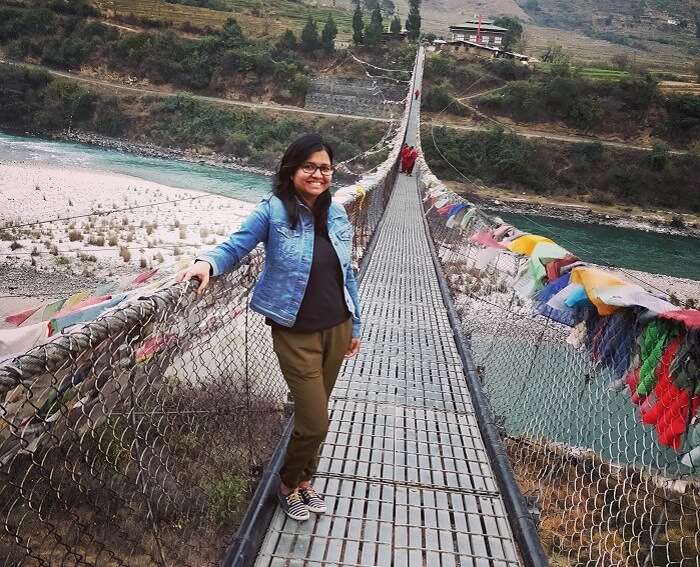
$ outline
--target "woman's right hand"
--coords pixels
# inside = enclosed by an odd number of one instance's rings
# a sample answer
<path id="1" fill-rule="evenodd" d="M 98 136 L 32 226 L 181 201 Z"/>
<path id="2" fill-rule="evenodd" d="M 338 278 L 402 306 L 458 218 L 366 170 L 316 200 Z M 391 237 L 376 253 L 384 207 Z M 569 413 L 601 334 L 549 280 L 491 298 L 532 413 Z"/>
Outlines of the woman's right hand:
<path id="1" fill-rule="evenodd" d="M 201 295 L 209 283 L 210 277 L 210 271 L 212 267 L 208 262 L 201 260 L 197 261 L 191 266 L 177 274 L 176 281 L 180 282 L 184 281 L 188 281 L 193 278 L 199 279 L 200 283 L 199 287 L 197 289 L 197 294 Z"/>

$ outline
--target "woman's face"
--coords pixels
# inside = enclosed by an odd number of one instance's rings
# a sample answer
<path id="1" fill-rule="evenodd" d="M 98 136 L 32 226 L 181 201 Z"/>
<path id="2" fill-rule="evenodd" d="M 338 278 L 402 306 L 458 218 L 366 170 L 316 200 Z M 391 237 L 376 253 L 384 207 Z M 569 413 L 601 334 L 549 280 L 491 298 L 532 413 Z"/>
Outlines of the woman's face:
<path id="1" fill-rule="evenodd" d="M 296 189 L 307 205 L 312 206 L 319 195 L 320 195 L 330 187 L 332 180 L 332 166 L 330 157 L 325 150 L 319 150 L 309 155 L 306 161 L 296 171 L 292 178 L 293 183 Z M 326 171 L 326 175 L 323 174 L 321 170 Z"/>

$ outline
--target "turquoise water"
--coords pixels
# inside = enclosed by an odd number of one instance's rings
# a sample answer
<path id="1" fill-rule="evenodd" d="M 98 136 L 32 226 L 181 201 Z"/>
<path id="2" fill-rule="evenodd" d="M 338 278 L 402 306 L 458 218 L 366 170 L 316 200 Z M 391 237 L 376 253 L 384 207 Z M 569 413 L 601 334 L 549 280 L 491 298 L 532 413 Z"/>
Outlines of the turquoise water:
<path id="1" fill-rule="evenodd" d="M 221 194 L 244 201 L 257 202 L 261 196 L 270 191 L 271 181 L 270 177 L 227 169 L 166 159 L 143 157 L 125 152 L 101 149 L 96 147 L 82 144 L 50 141 L 37 138 L 22 137 L 0 133 L 0 162 L 14 161 L 31 162 L 41 165 L 66 169 L 90 169 L 122 174 L 178 188 Z"/>
<path id="2" fill-rule="evenodd" d="M 0 133 L 0 161 L 12 161 L 31 162 L 39 165 L 63 168 L 67 170 L 81 168 L 117 173 L 178 188 L 215 193 L 253 203 L 270 190 L 271 179 L 265 176 L 221 168 L 165 159 L 144 157 L 124 152 L 102 149 L 82 144 L 51 141 Z M 585 260 L 632 269 L 700 280 L 700 255 L 697 250 L 700 240 L 620 228 L 567 221 L 545 217 L 516 215 L 503 213 L 500 217 L 522 229 L 550 237 Z"/>
<path id="3" fill-rule="evenodd" d="M 577 222 L 547 217 L 506 213 L 497 213 L 502 219 L 522 230 L 548 237 L 584 260 L 600 264 L 692 279 L 700 281 L 700 239 L 620 228 L 602 225 Z"/>

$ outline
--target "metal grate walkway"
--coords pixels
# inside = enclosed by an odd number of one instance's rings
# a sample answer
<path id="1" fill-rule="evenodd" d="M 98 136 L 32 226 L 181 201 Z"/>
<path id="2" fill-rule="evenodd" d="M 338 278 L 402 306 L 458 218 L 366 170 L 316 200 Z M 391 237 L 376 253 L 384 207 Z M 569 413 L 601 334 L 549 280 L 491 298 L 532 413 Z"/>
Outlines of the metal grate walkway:
<path id="1" fill-rule="evenodd" d="M 471 405 L 470 397 L 430 254 L 414 177 L 399 175 L 377 241 L 360 289 L 363 317 L 362 352 L 345 364 L 331 400 L 331 423 L 314 485 L 324 494 L 330 512 L 301 523 L 289 520 L 277 509 L 255 564 L 259 567 L 317 567 L 342 566 L 385 567 L 422 567 L 511 566 L 520 564 L 510 528 Z M 414 133 L 416 128 L 414 115 L 408 132 Z"/>

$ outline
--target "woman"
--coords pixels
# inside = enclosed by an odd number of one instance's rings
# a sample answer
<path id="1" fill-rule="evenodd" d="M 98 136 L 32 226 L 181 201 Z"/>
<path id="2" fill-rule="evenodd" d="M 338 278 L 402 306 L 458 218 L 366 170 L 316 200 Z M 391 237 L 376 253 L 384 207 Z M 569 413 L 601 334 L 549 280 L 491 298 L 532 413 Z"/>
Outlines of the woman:
<path id="1" fill-rule="evenodd" d="M 360 312 L 355 278 L 351 263 L 352 228 L 343 206 L 332 202 L 329 190 L 333 172 L 333 151 L 318 134 L 306 134 L 295 140 L 286 150 L 274 182 L 273 194 L 267 196 L 229 239 L 195 261 L 194 265 L 178 275 L 178 282 L 196 278 L 201 281 L 197 291 L 200 295 L 207 286 L 211 275 L 218 275 L 231 269 L 260 242 L 264 243 L 266 253 L 265 264 L 254 290 L 251 308 L 266 316 L 266 321 L 272 328 L 273 345 L 283 374 L 295 401 L 294 429 L 280 473 L 278 500 L 287 515 L 296 520 L 307 520 L 310 512 L 325 513 L 325 502 L 310 484 L 317 468 L 319 448 L 328 431 L 328 400 L 343 360 L 358 354 L 360 347 Z"/>

